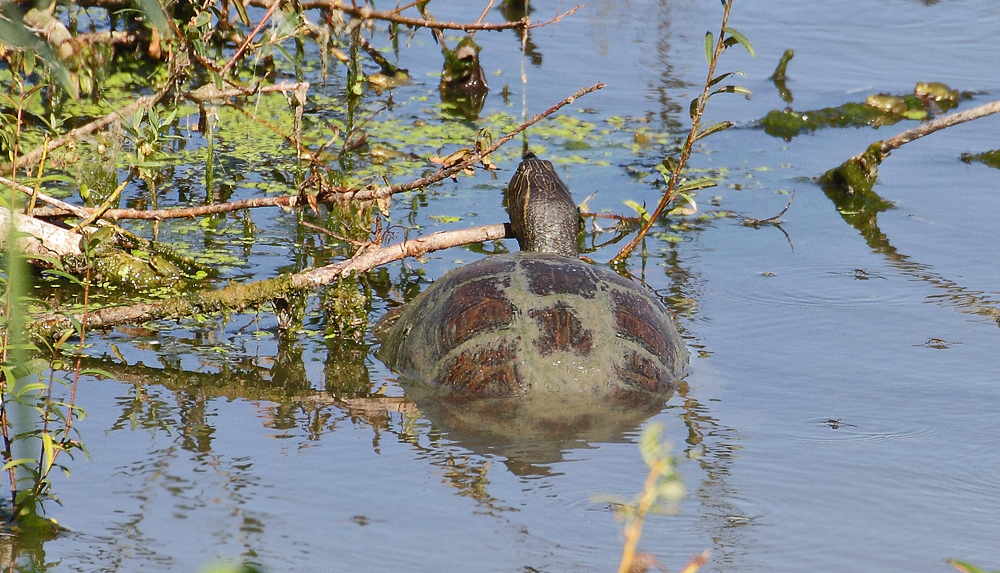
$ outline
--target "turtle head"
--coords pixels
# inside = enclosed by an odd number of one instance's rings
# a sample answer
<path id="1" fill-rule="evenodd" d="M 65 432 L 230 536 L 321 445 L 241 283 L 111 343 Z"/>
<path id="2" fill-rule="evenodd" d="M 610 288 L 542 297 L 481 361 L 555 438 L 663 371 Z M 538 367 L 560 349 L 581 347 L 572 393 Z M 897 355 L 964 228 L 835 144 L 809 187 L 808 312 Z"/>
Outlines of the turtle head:
<path id="1" fill-rule="evenodd" d="M 445 49 L 445 62 L 442 77 L 442 84 L 454 89 L 474 80 L 481 71 L 479 60 L 480 46 L 475 43 L 471 36 L 467 36 L 459 42 L 454 51 Z"/>
<path id="2" fill-rule="evenodd" d="M 579 254 L 577 238 L 580 227 L 579 212 L 566 186 L 559 178 L 550 162 L 538 158 L 529 152 L 524 157 L 507 187 L 506 200 L 512 231 L 522 251 L 551 253 L 574 257 Z"/>

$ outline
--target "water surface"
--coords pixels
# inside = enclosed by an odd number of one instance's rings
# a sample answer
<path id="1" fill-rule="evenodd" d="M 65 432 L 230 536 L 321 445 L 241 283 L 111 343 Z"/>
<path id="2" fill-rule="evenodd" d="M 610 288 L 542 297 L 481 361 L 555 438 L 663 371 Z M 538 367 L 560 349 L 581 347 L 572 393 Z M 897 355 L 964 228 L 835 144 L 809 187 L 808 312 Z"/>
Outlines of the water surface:
<path id="1" fill-rule="evenodd" d="M 895 203 L 866 233 L 849 225 L 812 179 L 877 140 L 910 126 L 819 131 L 785 142 L 755 128 L 755 119 L 787 105 L 767 79 L 785 48 L 797 51 L 788 71 L 795 110 L 834 106 L 878 92 L 907 93 L 917 81 L 939 81 L 976 94 L 966 108 L 998 96 L 995 41 L 1000 19 L 993 0 L 926 1 L 884 0 L 737 2 L 730 23 L 755 43 L 756 60 L 735 48 L 723 58 L 720 70 L 742 69 L 755 96 L 713 98 L 708 120 L 733 119 L 739 127 L 706 140 L 692 165 L 724 174 L 724 184 L 698 196 L 700 209 L 722 208 L 759 219 L 776 214 L 796 192 L 780 227 L 752 229 L 731 218 L 702 223 L 676 243 L 651 238 L 629 268 L 674 305 L 694 358 L 684 388 L 648 420 L 666 423 L 688 491 L 677 515 L 650 518 L 641 546 L 673 569 L 707 548 L 711 571 L 949 571 L 948 556 L 998 568 L 1000 425 L 995 423 L 998 326 L 988 309 L 997 309 L 997 170 L 959 161 L 960 154 L 996 147 L 997 120 L 984 119 L 907 144 L 884 162 L 875 192 Z M 412 410 L 363 413 L 330 397 L 349 375 L 337 367 L 317 318 L 307 323 L 315 332 L 279 346 L 273 317 L 263 314 L 202 326 L 187 324 L 145 339 L 111 332 L 94 341 L 95 356 L 116 346 L 131 366 L 113 380 L 88 381 L 77 396 L 91 416 L 79 426 L 92 457 L 54 485 L 64 505 L 52 511 L 73 533 L 22 555 L 57 570 L 192 571 L 218 558 L 243 560 L 269 571 L 609 571 L 617 565 L 622 530 L 608 504 L 592 501 L 595 494 L 633 495 L 646 476 L 635 440 L 645 420 L 623 423 L 597 437 L 506 444 L 468 431 L 442 429 Z M 687 124 L 686 109 L 704 76 L 703 33 L 718 28 L 719 2 L 595 2 L 561 22 L 530 34 L 541 62 L 526 62 L 528 113 L 539 112 L 581 87 L 603 80 L 608 87 L 568 107 L 570 114 L 605 126 L 606 118 L 624 116 L 646 120 L 651 131 L 676 135 Z M 654 176 L 632 177 L 662 159 L 662 147 L 631 152 L 628 133 L 616 148 L 577 150 L 590 164 L 560 164 L 559 171 L 579 200 L 599 189 L 590 209 L 628 213 L 624 198 L 654 204 L 659 193 Z M 419 196 L 421 232 L 501 221 L 500 190 L 517 164 L 507 161 L 497 177 L 445 183 Z M 253 218 L 265 237 L 234 276 L 262 278 L 316 254 L 296 239 L 294 215 L 255 211 Z M 484 112 L 521 113 L 520 42 L 513 32 L 477 35 L 492 88 Z M 440 57 L 428 34 L 418 33 L 399 58 L 419 82 L 394 95 L 406 115 L 436 117 L 434 107 L 411 98 L 435 95 Z M 456 249 L 390 267 L 394 279 L 422 266 L 427 281 L 480 254 Z M 372 354 L 350 375 L 395 399 L 404 395 L 392 376 Z M 481 8 L 455 1 L 433 3 L 437 16 L 474 21 Z M 566 4 L 537 3 L 536 20 L 552 16 Z M 459 212 L 461 223 L 440 223 L 429 216 Z M 615 255 L 614 245 L 590 255 L 603 262 Z M 377 319 L 388 304 L 376 296 L 371 320 Z M 553 160 L 571 152 L 550 143 Z M 508 104 L 498 94 L 505 83 L 513 94 Z M 248 177 L 267 177 L 262 165 Z"/>

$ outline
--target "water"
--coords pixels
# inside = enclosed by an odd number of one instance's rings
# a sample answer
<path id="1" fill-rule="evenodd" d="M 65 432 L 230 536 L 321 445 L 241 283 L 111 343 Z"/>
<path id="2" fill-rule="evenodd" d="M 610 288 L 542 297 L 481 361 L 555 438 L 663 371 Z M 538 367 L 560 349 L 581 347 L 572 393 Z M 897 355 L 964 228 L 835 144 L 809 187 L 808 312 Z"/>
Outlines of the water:
<path id="1" fill-rule="evenodd" d="M 968 108 L 1000 94 L 993 43 L 1000 21 L 993 0 L 737 2 L 730 23 L 755 43 L 756 60 L 735 49 L 724 57 L 720 70 L 742 69 L 755 96 L 712 98 L 709 120 L 733 119 L 740 127 L 710 138 L 694 166 L 727 170 L 725 184 L 698 197 L 702 209 L 717 194 L 722 208 L 759 219 L 773 215 L 796 193 L 781 227 L 748 228 L 729 218 L 702 225 L 677 246 L 648 240 L 649 259 L 633 256 L 631 269 L 659 293 L 686 296 L 679 320 L 695 357 L 684 389 L 650 419 L 666 423 L 688 491 L 677 515 L 650 518 L 641 546 L 672 569 L 706 548 L 712 552 L 707 571 L 792 571 L 812 570 L 949 571 L 948 556 L 998 568 L 1000 425 L 995 424 L 997 323 L 983 312 L 998 306 L 996 170 L 959 161 L 959 154 L 996 148 L 996 119 L 988 118 L 905 145 L 883 163 L 876 191 L 897 206 L 878 215 L 875 239 L 850 226 L 811 178 L 908 125 L 869 129 L 826 130 L 782 142 L 752 127 L 755 119 L 786 105 L 767 79 L 783 50 L 796 49 L 788 71 L 797 111 L 839 105 L 874 92 L 907 93 L 917 81 L 941 81 L 978 94 Z M 78 398 L 91 415 L 80 427 L 92 461 L 72 463 L 73 476 L 54 485 L 65 506 L 52 511 L 73 533 L 24 554 L 57 570 L 194 570 L 216 559 L 242 559 L 272 571 L 477 570 L 608 571 L 617 565 L 621 526 L 595 494 L 633 495 L 646 475 L 635 441 L 643 421 L 626 422 L 597 437 L 505 443 L 467 430 L 443 430 L 415 413 L 360 413 L 322 392 L 340 374 L 328 369 L 328 349 L 319 335 L 300 337 L 292 361 L 274 337 L 274 319 L 262 314 L 146 338 L 112 333 L 96 341 L 95 354 L 117 345 L 132 368 L 115 370 L 120 381 L 88 381 Z M 668 131 L 686 122 L 686 106 L 705 74 L 702 35 L 718 26 L 719 2 L 593 2 L 569 19 L 531 33 L 544 63 L 527 66 L 529 114 L 541 111 L 580 87 L 604 80 L 609 86 L 568 108 L 590 122 L 613 116 L 648 118 L 651 130 Z M 566 165 L 559 168 L 578 200 L 600 188 L 590 208 L 625 213 L 624 197 L 653 204 L 658 196 L 651 179 L 631 179 L 621 164 L 653 165 L 663 153 L 653 148 L 635 157 L 615 150 L 611 166 Z M 418 216 L 424 232 L 450 227 L 429 215 L 472 212 L 459 225 L 502 221 L 498 192 L 516 165 L 508 162 L 495 183 L 465 179 L 437 187 Z M 485 111 L 520 111 L 520 57 L 514 33 L 477 34 L 492 89 Z M 292 216 L 260 212 L 253 215 L 268 240 L 252 252 L 252 263 L 235 274 L 262 278 L 308 250 L 280 238 L 294 233 Z M 413 70 L 437 71 L 439 57 L 427 34 L 418 34 L 400 64 Z M 424 267 L 429 280 L 476 254 L 460 249 L 430 255 Z M 363 375 L 392 398 L 403 395 L 390 372 L 369 355 Z M 433 7 L 438 16 L 473 21 L 481 8 L 446 1 Z M 400 93 L 434 93 L 434 79 L 414 74 L 422 83 Z M 546 4 L 533 17 L 543 20 L 569 5 Z M 514 94 L 508 107 L 497 94 L 506 82 Z M 612 246 L 590 255 L 605 262 L 615 253 Z M 166 363 L 190 374 L 157 374 Z M 216 343 L 228 348 L 228 359 L 210 350 Z M 287 388 L 297 388 L 294 400 L 280 398 Z M 373 319 L 386 307 L 377 298 Z"/>

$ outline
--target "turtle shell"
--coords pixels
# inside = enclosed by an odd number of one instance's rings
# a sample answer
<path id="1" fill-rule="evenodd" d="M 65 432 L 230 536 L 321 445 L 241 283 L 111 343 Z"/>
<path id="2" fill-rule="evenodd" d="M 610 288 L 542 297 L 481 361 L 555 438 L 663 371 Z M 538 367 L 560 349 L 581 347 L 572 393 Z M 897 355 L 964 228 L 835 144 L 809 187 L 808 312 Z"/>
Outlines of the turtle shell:
<path id="1" fill-rule="evenodd" d="M 541 253 L 520 252 L 492 256 L 448 273 L 406 306 L 384 336 L 380 356 L 387 365 L 407 377 L 430 383 L 455 396 L 484 397 L 522 396 L 534 392 L 615 395 L 637 391 L 666 394 L 674 390 L 674 382 L 685 374 L 689 355 L 668 312 L 658 300 L 630 281 L 606 269 L 573 258 Z"/>

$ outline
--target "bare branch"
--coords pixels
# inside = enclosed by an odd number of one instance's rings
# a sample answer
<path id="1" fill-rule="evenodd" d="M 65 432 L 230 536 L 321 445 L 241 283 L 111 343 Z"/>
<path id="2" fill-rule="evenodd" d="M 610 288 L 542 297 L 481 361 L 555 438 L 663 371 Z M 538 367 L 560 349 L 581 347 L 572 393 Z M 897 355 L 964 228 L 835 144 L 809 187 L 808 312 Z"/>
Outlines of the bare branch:
<path id="1" fill-rule="evenodd" d="M 590 87 L 582 89 L 541 113 L 537 114 L 497 140 L 491 145 L 478 152 L 470 154 L 463 160 L 450 167 L 440 170 L 432 175 L 401 184 L 362 190 L 350 189 L 340 192 L 341 200 L 370 200 L 388 197 L 394 194 L 424 187 L 450 177 L 471 167 L 512 139 L 527 128 L 548 116 L 564 106 L 572 103 L 579 97 L 603 88 L 605 84 L 599 83 Z"/>
<path id="2" fill-rule="evenodd" d="M 298 3 L 303 10 L 318 9 L 337 10 L 354 17 L 367 20 L 380 20 L 408 26 L 442 30 L 461 30 L 467 32 L 480 30 L 497 31 L 511 29 L 529 29 L 545 26 L 556 22 L 574 13 L 586 4 L 578 5 L 542 23 L 532 24 L 528 16 L 517 21 L 494 24 L 478 22 L 470 23 L 443 22 L 405 16 L 399 14 L 399 10 L 383 11 L 372 10 L 366 6 L 345 5 L 338 0 L 308 0 Z M 250 3 L 255 6 L 266 7 L 270 6 L 277 1 L 254 0 Z"/>
<path id="3" fill-rule="evenodd" d="M 891 151 L 898 148 L 907 143 L 945 128 L 1000 112 L 1000 101 L 995 101 L 960 112 L 949 114 L 924 123 L 914 128 L 905 131 L 882 142 L 881 148 L 882 154 L 887 154 Z"/>

